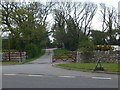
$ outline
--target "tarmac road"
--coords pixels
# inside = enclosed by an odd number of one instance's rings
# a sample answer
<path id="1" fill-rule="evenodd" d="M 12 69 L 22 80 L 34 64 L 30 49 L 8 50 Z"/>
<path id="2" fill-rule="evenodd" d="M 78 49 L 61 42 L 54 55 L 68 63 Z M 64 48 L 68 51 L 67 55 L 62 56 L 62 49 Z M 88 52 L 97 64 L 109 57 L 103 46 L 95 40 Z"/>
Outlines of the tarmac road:
<path id="1" fill-rule="evenodd" d="M 17 65 L 10 65 L 2 66 L 2 78 L 3 76 L 2 84 L 3 88 L 64 88 L 62 87 L 67 88 L 118 88 L 118 75 L 109 74 L 99 73 L 85 72 L 79 71 L 67 70 L 59 68 L 56 68 L 52 66 L 51 57 L 53 53 L 53 49 L 46 49 L 46 53 L 40 58 L 36 60 L 25 64 Z M 58 63 L 62 63 L 64 62 L 60 62 Z"/>

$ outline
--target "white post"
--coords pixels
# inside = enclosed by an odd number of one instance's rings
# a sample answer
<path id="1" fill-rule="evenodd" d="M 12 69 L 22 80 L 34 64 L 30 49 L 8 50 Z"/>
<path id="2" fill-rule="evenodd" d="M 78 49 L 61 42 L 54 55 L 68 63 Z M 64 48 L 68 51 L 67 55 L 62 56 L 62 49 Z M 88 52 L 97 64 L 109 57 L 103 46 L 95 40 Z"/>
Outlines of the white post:
<path id="1" fill-rule="evenodd" d="M 80 56 L 81 52 L 77 51 L 77 62 L 81 62 Z"/>

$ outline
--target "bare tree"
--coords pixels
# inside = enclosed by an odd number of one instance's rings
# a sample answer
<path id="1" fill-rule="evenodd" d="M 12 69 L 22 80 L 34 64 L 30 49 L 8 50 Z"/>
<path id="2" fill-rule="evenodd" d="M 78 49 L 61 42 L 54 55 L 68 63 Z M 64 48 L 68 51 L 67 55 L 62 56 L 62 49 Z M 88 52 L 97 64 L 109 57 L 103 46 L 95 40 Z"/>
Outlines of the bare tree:
<path id="1" fill-rule="evenodd" d="M 54 15 L 55 25 L 53 26 L 58 26 L 55 29 L 55 33 L 57 38 L 61 39 L 62 40 L 58 40 L 63 42 L 61 43 L 67 43 L 67 46 L 69 46 L 68 43 L 69 41 L 69 44 L 73 47 L 77 48 L 77 47 L 79 40 L 79 39 L 81 35 L 87 35 L 87 37 L 90 33 L 90 29 L 94 15 L 95 15 L 97 9 L 97 5 L 91 2 L 92 3 L 88 3 L 74 2 L 57 2 L 57 3 L 54 9 Z M 67 37 L 68 38 L 64 38 L 63 40 L 63 37 Z M 64 34 L 62 34 L 63 32 L 64 30 Z M 59 37 L 60 35 L 61 37 L 61 38 Z M 74 43 L 71 43 L 72 42 Z"/>
<path id="2" fill-rule="evenodd" d="M 117 12 L 115 8 L 113 7 L 108 7 L 103 3 L 100 4 L 101 10 L 100 10 L 102 17 L 103 22 L 102 20 L 103 24 L 102 25 L 102 29 L 103 33 L 105 31 L 109 32 L 108 33 L 109 38 L 108 36 L 109 40 L 109 43 L 112 43 L 114 35 L 113 37 L 112 33 L 113 35 L 112 31 L 116 29 L 118 29 L 118 25 L 117 18 L 118 20 L 117 16 Z"/>
<path id="3" fill-rule="evenodd" d="M 12 24 L 11 26 L 12 19 L 10 19 L 11 15 L 11 13 L 17 9 L 17 3 L 13 2 L 2 2 L 1 0 L 0 5 L 2 9 L 1 8 L 1 12 L 2 16 L 1 14 L 2 23 L 1 21 L 2 24 L 0 25 L 4 25 L 2 27 L 6 27 L 9 28 L 8 32 L 9 30 L 13 33 L 15 33 L 13 29 L 12 28 Z M 5 28 L 5 32 L 7 29 Z M 4 29 L 2 29 L 3 31 L 4 33 Z"/>
<path id="4" fill-rule="evenodd" d="M 97 9 L 97 5 L 91 2 L 87 2 L 89 3 L 85 3 L 84 6 L 86 6 L 84 11 L 83 18 L 83 24 L 84 28 L 83 26 L 84 30 L 83 28 L 84 31 L 83 31 L 85 35 L 89 36 L 88 35 L 90 34 L 90 30 L 93 18 L 96 13 Z"/>

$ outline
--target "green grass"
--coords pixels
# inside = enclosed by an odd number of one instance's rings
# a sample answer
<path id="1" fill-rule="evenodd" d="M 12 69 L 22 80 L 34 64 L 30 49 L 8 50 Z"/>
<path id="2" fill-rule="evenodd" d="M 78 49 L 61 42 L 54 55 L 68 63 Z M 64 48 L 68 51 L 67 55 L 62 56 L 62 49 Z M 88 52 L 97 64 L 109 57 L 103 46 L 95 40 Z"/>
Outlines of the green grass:
<path id="1" fill-rule="evenodd" d="M 0 65 L 12 65 L 19 64 L 19 62 L 17 61 L 3 61 L 5 62 L 0 62 Z"/>
<path id="2" fill-rule="evenodd" d="M 54 51 L 54 55 L 64 55 L 60 57 L 67 58 L 68 56 L 63 53 L 70 52 L 69 50 L 63 49 L 57 49 L 55 50 Z"/>
<path id="3" fill-rule="evenodd" d="M 63 67 L 67 67 L 75 69 L 86 70 L 92 70 L 90 71 L 94 70 L 94 69 L 96 65 L 96 63 L 71 63 L 69 64 L 57 64 L 57 66 Z M 120 64 L 118 65 L 119 64 L 107 63 L 102 63 L 103 66 L 106 72 L 120 72 L 119 68 L 118 70 L 119 67 L 118 67 Z"/>
<path id="4" fill-rule="evenodd" d="M 66 52 L 70 52 L 68 50 L 64 49 L 55 49 L 54 52 L 55 55 L 62 55 Z"/>
<path id="5" fill-rule="evenodd" d="M 17 61 L 3 61 L 5 62 L 0 62 L 0 65 L 10 65 L 21 64 Z M 26 59 L 24 63 L 25 63 L 35 60 L 43 55 L 44 55 L 45 51 L 46 50 L 42 50 L 40 54 L 33 58 L 27 60 Z"/>

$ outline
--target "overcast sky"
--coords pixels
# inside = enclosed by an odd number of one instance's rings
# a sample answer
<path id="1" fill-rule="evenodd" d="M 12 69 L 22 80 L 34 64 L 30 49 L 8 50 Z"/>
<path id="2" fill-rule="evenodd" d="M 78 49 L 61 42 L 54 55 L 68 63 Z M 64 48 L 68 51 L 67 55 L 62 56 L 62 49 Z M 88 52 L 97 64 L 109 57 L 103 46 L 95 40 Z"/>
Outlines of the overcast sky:
<path id="1" fill-rule="evenodd" d="M 99 3 L 107 3 L 105 4 L 113 6 L 117 8 L 118 7 L 118 3 L 120 0 L 66 0 L 68 1 L 74 1 L 79 2 L 80 1 L 81 2 L 90 1 L 94 2 L 98 4 Z M 25 1 L 23 2 L 27 1 L 25 2 L 30 1 L 43 1 L 41 2 L 51 1 L 49 0 L 15 0 L 17 1 Z M 55 1 L 62 1 L 60 0 L 52 0 Z M 13 1 L 14 1 L 14 0 L 10 0 Z M 65 0 L 61 0 L 64 1 L 65 1 Z"/>
<path id="2" fill-rule="evenodd" d="M 112 6 L 116 8 L 117 11 L 118 9 L 118 3 L 120 0 L 85 0 L 87 1 L 91 1 L 97 3 L 95 4 L 104 3 L 108 6 Z M 100 21 L 99 23 L 100 19 L 99 9 L 98 12 L 97 11 L 95 18 L 94 16 L 93 24 L 93 28 L 96 29 L 101 29 L 101 23 Z M 116 17 L 117 17 L 117 16 L 116 15 Z"/>
<path id="3" fill-rule="evenodd" d="M 98 4 L 99 7 L 99 3 L 104 3 L 108 6 L 112 6 L 116 8 L 117 11 L 118 9 L 118 3 L 120 0 L 67 0 L 68 1 L 82 2 L 90 2 L 90 1 L 95 3 Z M 93 20 L 93 21 L 92 27 L 95 29 L 99 29 L 100 31 L 101 27 L 102 22 L 100 22 L 101 17 L 100 14 L 99 9 L 98 9 L 96 14 Z M 43 1 L 41 2 L 52 1 L 50 0 L 15 0 L 16 1 L 22 1 L 20 2 L 24 1 L 22 2 L 36 1 L 41 1 L 39 2 Z M 66 1 L 66 0 L 51 0 L 53 1 Z M 49 20 L 50 22 L 51 18 L 49 15 L 48 22 Z M 15 1 L 13 0 L 11 0 L 11 1 Z M 50 23 L 52 23 L 51 21 Z"/>
<path id="4" fill-rule="evenodd" d="M 85 2 L 86 1 L 87 2 L 91 1 L 91 2 L 93 2 L 99 5 L 99 3 L 105 3 L 107 6 L 112 6 L 115 7 L 116 9 L 118 9 L 118 3 L 120 0 L 68 0 L 68 1 Z M 99 13 L 99 10 L 97 12 L 93 20 L 93 23 L 92 26 L 94 29 L 98 29 L 101 30 L 101 24 L 103 24 L 100 22 L 100 13 Z M 50 0 L 11 0 L 11 1 L 18 1 L 18 2 L 21 1 L 21 2 L 24 1 L 24 2 L 29 2 L 29 1 L 42 1 L 42 2 L 50 1 Z M 51 18 L 50 17 L 48 18 L 49 20 L 48 21 L 50 21 Z M 57 1 L 57 0 L 53 0 L 53 1 Z M 64 1 L 64 0 L 61 1 Z M 59 1 L 59 0 L 58 0 Z"/>
<path id="5" fill-rule="evenodd" d="M 116 10 L 118 10 L 118 3 L 120 0 L 68 0 L 68 1 L 75 1 L 75 2 L 90 2 L 90 1 L 95 3 L 98 4 L 99 7 L 99 3 L 105 3 L 107 6 L 112 6 L 116 8 Z M 93 20 L 93 23 L 92 26 L 94 29 L 99 29 L 99 30 L 101 29 L 101 24 L 102 24 L 102 22 L 100 22 L 100 18 L 102 17 L 100 15 L 99 9 L 97 10 L 97 12 Z M 47 1 L 47 0 L 43 0 L 43 2 Z M 38 1 L 38 0 L 34 0 L 34 1 Z M 53 0 L 53 1 L 57 1 L 57 0 Z M 64 0 L 61 0 L 64 1 Z M 58 0 L 59 1 L 59 0 Z M 117 17 L 117 16 L 116 17 Z"/>

